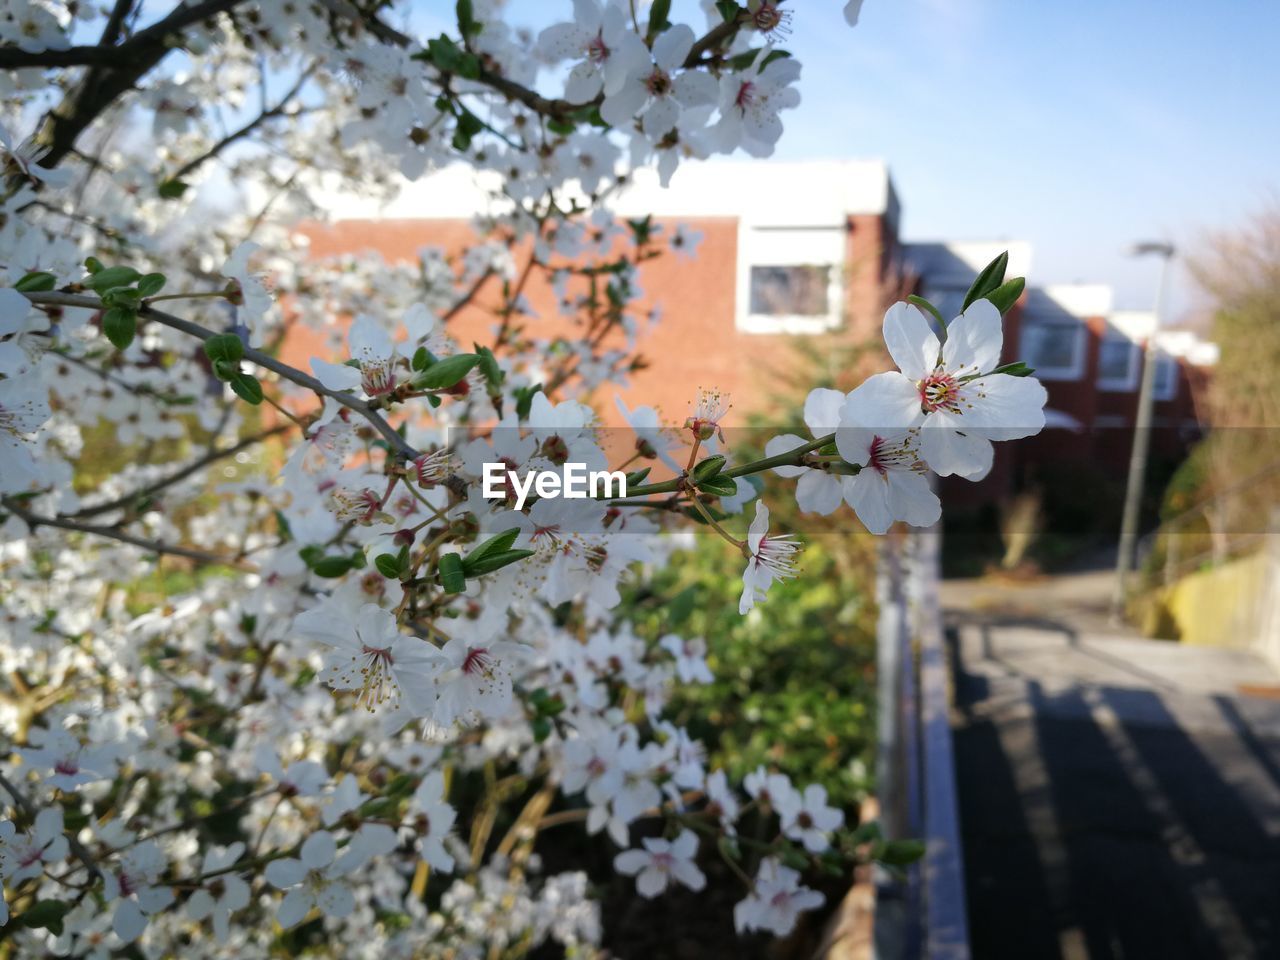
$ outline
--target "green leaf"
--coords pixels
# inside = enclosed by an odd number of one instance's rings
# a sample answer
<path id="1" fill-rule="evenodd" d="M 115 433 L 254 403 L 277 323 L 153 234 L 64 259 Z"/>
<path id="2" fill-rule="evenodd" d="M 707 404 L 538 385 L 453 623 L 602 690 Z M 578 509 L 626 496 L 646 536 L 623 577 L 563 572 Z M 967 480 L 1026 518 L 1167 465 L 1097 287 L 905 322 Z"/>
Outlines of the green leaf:
<path id="1" fill-rule="evenodd" d="M 732 0 L 716 0 L 715 7 L 725 22 L 732 22 L 738 19 L 741 9 L 738 4 Z"/>
<path id="2" fill-rule="evenodd" d="M 1021 296 L 1025 288 L 1025 278 L 1018 277 L 1008 281 L 989 293 L 986 297 L 998 310 L 1002 316 L 1008 313 Z"/>
<path id="3" fill-rule="evenodd" d="M 642 484 L 651 471 L 651 467 L 645 467 L 626 474 L 626 482 L 628 488 Z"/>
<path id="4" fill-rule="evenodd" d="M 722 455 L 714 455 L 706 458 L 697 464 L 694 468 L 691 475 L 695 483 L 715 477 L 723 468 L 728 460 Z"/>
<path id="5" fill-rule="evenodd" d="M 519 528 L 511 528 L 488 539 L 477 546 L 465 556 L 464 565 L 477 561 L 489 554 L 510 550 L 519 533 Z"/>
<path id="6" fill-rule="evenodd" d="M 462 593 L 466 586 L 466 577 L 463 567 L 462 557 L 455 553 L 450 553 L 440 556 L 437 566 L 437 570 L 440 581 L 446 593 L 451 594 Z"/>
<path id="7" fill-rule="evenodd" d="M 465 377 L 481 360 L 476 354 L 458 354 L 438 361 L 416 376 L 413 381 L 415 388 L 427 390 L 440 390 L 452 387 Z"/>
<path id="8" fill-rule="evenodd" d="M 496 389 L 502 385 L 505 376 L 490 348 L 475 344 L 475 352 L 480 358 L 479 367 L 490 388 Z"/>
<path id="9" fill-rule="evenodd" d="M 525 419 L 528 417 L 531 407 L 533 396 L 542 390 L 542 384 L 537 384 L 527 387 L 522 387 L 515 390 L 516 407 L 517 419 Z"/>
<path id="10" fill-rule="evenodd" d="M 248 403 L 255 406 L 262 403 L 264 396 L 262 388 L 258 380 L 251 375 L 238 370 L 228 381 L 233 391 L 242 399 Z"/>
<path id="11" fill-rule="evenodd" d="M 132 343 L 136 332 L 136 313 L 123 307 L 112 307 L 103 314 L 102 327 L 104 334 L 117 349 L 124 350 Z"/>
<path id="12" fill-rule="evenodd" d="M 923 841 L 916 839 L 902 839 L 888 841 L 881 844 L 873 854 L 873 859 L 888 864 L 898 866 L 908 865 L 922 858 L 925 853 L 925 845 Z"/>
<path id="13" fill-rule="evenodd" d="M 86 285 L 95 291 L 100 293 L 113 287 L 129 285 L 141 277 L 139 271 L 129 266 L 116 266 L 103 269 L 91 275 Z"/>
<path id="14" fill-rule="evenodd" d="M 475 562 L 469 560 L 464 561 L 463 568 L 466 576 L 475 577 L 490 573 L 533 555 L 535 551 L 524 549 L 488 553 Z"/>
<path id="15" fill-rule="evenodd" d="M 400 575 L 400 565 L 397 557 L 390 554 L 381 554 L 376 557 L 374 562 L 377 570 L 385 577 L 389 579 L 398 579 Z"/>
<path id="16" fill-rule="evenodd" d="M 437 361 L 433 354 L 424 347 L 419 347 L 415 352 L 411 361 L 411 367 L 415 372 L 424 370 Z"/>
<path id="17" fill-rule="evenodd" d="M 535 717 L 531 722 L 530 727 L 536 742 L 540 743 L 546 740 L 552 731 L 552 724 L 546 717 Z"/>
<path id="18" fill-rule="evenodd" d="M 244 344 L 236 334 L 228 333 L 214 336 L 204 342 L 203 347 L 206 356 L 212 361 L 216 362 L 220 360 L 235 363 L 240 361 L 244 353 Z"/>
<path id="19" fill-rule="evenodd" d="M 343 575 L 353 568 L 351 557 L 334 555 L 321 557 L 311 565 L 312 571 L 318 576 L 325 578 L 336 578 Z"/>
<path id="20" fill-rule="evenodd" d="M 1003 284 L 1008 262 L 1008 254 L 1005 250 L 984 268 L 970 287 L 962 304 L 961 313 L 973 303 L 984 298 Z"/>
<path id="21" fill-rule="evenodd" d="M 102 262 L 95 257 L 90 256 L 85 259 L 84 264 L 87 271 L 91 274 L 97 274 L 105 268 Z"/>
<path id="22" fill-rule="evenodd" d="M 465 39 L 478 34 L 482 29 L 483 25 L 475 19 L 472 0 L 456 0 L 456 14 L 459 31 Z"/>
<path id="23" fill-rule="evenodd" d="M 24 926 L 33 929 L 48 929 L 56 935 L 60 935 L 63 931 L 63 920 L 66 914 L 71 909 L 71 904 L 62 901 L 52 900 L 43 900 L 35 903 L 22 914 L 20 919 Z"/>
<path id="24" fill-rule="evenodd" d="M 647 40 L 650 42 L 662 32 L 671 26 L 669 19 L 671 0 L 654 0 L 650 8 L 647 30 Z"/>
<path id="25" fill-rule="evenodd" d="M 736 496 L 737 492 L 736 481 L 729 477 L 716 475 L 697 482 L 698 491 L 719 497 L 729 497 Z"/>
<path id="26" fill-rule="evenodd" d="M 299 556 L 309 568 L 314 568 L 315 564 L 324 558 L 323 549 L 319 546 L 313 545 L 309 545 L 299 549 Z"/>
<path id="27" fill-rule="evenodd" d="M 137 283 L 137 289 L 141 297 L 149 297 L 154 296 L 159 293 L 166 283 L 166 277 L 160 273 L 150 273 L 143 276 Z"/>
<path id="28" fill-rule="evenodd" d="M 158 193 L 161 198 L 169 200 L 180 199 L 185 193 L 190 186 L 186 183 L 177 179 L 169 179 L 161 182 L 158 186 Z"/>
<path id="29" fill-rule="evenodd" d="M 992 373 L 1020 377 L 1031 376 L 1034 372 L 1034 368 L 1029 367 L 1024 361 L 1016 361 L 996 368 Z"/>
<path id="30" fill-rule="evenodd" d="M 56 285 L 56 278 L 54 274 L 41 271 L 35 271 L 26 274 L 14 285 L 14 289 L 21 293 L 34 292 L 45 292 L 53 290 Z"/>
<path id="31" fill-rule="evenodd" d="M 945 328 L 946 323 L 938 310 L 931 302 L 924 298 L 916 295 L 909 295 L 905 298 L 909 303 L 926 310 L 935 318 L 941 327 Z"/>

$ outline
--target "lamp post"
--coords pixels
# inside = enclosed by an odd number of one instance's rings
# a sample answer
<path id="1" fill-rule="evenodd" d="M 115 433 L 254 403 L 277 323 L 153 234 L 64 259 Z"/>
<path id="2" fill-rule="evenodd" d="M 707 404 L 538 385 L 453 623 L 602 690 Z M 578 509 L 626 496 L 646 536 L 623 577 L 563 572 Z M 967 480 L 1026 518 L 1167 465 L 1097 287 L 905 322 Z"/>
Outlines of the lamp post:
<path id="1" fill-rule="evenodd" d="M 1169 265 L 1175 253 L 1174 245 L 1166 242 L 1147 241 L 1135 244 L 1128 250 L 1131 256 L 1159 256 L 1162 261 L 1154 308 L 1152 329 L 1146 341 L 1122 519 L 1111 613 L 1112 622 L 1118 623 L 1122 620 L 1129 574 L 1135 562 L 1136 543 L 1149 446 L 1154 399 L 1154 388 L 1158 353 L 1155 344 L 1169 277 Z"/>

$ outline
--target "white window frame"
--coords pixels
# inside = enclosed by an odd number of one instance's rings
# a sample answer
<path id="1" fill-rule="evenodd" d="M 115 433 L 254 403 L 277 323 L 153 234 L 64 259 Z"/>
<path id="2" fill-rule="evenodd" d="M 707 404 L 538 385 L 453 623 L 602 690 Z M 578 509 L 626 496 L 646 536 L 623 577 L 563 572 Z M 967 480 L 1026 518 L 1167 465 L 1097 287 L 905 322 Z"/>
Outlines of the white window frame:
<path id="1" fill-rule="evenodd" d="M 1108 333 L 1101 337 L 1099 343 L 1099 353 L 1097 386 L 1100 391 L 1126 393 L 1135 391 L 1138 387 L 1141 367 L 1142 346 L 1130 338 L 1119 333 Z M 1102 371 L 1101 355 L 1102 347 L 1108 343 L 1124 343 L 1129 349 L 1128 370 L 1122 378 L 1106 377 Z"/>
<path id="2" fill-rule="evenodd" d="M 1085 325 L 1078 320 L 1046 319 L 1038 319 L 1033 316 L 1023 320 L 1020 342 L 1020 359 L 1033 368 L 1035 377 L 1041 380 L 1054 381 L 1075 381 L 1083 378 L 1085 363 Z M 1036 327 L 1069 327 L 1073 335 L 1072 348 L 1072 360 L 1069 365 L 1054 367 L 1042 366 L 1026 353 L 1027 333 Z"/>
<path id="3" fill-rule="evenodd" d="M 738 331 L 753 334 L 817 334 L 840 328 L 844 316 L 844 280 L 847 239 L 843 225 L 819 226 L 756 224 L 739 220 L 738 237 L 735 325 Z M 812 266 L 829 268 L 829 283 L 827 292 L 828 312 L 822 316 L 753 314 L 750 309 L 752 267 L 769 267 Z"/>

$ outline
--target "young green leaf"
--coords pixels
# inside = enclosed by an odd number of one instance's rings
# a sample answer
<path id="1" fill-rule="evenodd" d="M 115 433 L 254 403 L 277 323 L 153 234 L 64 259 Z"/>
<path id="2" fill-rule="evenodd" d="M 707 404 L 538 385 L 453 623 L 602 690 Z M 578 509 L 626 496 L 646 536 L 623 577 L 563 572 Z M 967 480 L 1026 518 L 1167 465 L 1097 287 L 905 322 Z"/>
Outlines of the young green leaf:
<path id="1" fill-rule="evenodd" d="M 147 297 L 156 296 L 165 285 L 167 279 L 162 273 L 150 273 L 145 275 L 138 280 L 137 287 L 138 292 L 141 297 Z"/>
<path id="2" fill-rule="evenodd" d="M 396 556 L 384 553 L 377 556 L 374 561 L 376 569 L 385 577 L 389 579 L 398 579 L 400 575 L 400 565 Z"/>
<path id="3" fill-rule="evenodd" d="M 488 539 L 477 546 L 466 556 L 464 563 L 472 563 L 490 554 L 510 550 L 519 533 L 519 528 L 511 528 Z"/>
<path id="4" fill-rule="evenodd" d="M 464 378 L 480 361 L 480 357 L 473 354 L 459 354 L 439 360 L 417 375 L 413 381 L 415 388 L 426 390 L 448 389 Z"/>
<path id="5" fill-rule="evenodd" d="M 1025 286 L 1025 279 L 1020 277 L 1009 280 L 996 289 L 987 294 L 986 298 L 996 307 L 1002 316 L 1007 314 L 1023 293 Z"/>
<path id="6" fill-rule="evenodd" d="M 929 312 L 937 321 L 940 326 L 945 329 L 946 323 L 938 310 L 931 302 L 924 298 L 916 295 L 909 295 L 905 298 L 908 302 Z"/>
<path id="7" fill-rule="evenodd" d="M 262 403 L 264 395 L 261 385 L 255 377 L 241 371 L 236 371 L 228 380 L 232 389 L 239 397 L 252 405 L 258 405 Z"/>
<path id="8" fill-rule="evenodd" d="M 985 267 L 974 281 L 966 295 L 962 305 L 961 312 L 967 309 L 973 303 L 985 297 L 1003 284 L 1008 262 L 1008 252 L 1004 251 Z"/>
<path id="9" fill-rule="evenodd" d="M 96 292 L 100 293 L 113 287 L 130 285 L 142 275 L 136 269 L 126 266 L 116 266 L 103 269 L 91 275 L 86 284 Z"/>
<path id="10" fill-rule="evenodd" d="M 533 555 L 534 551 L 525 549 L 491 552 L 474 561 L 469 558 L 463 561 L 463 570 L 466 576 L 475 577 L 490 573 Z"/>
<path id="11" fill-rule="evenodd" d="M 698 491 L 719 497 L 731 497 L 737 495 L 737 486 L 734 479 L 720 475 L 716 475 L 697 482 Z"/>
<path id="12" fill-rule="evenodd" d="M 334 555 L 322 557 L 310 566 L 313 572 L 318 576 L 325 578 L 337 578 L 351 570 L 353 565 L 351 557 Z"/>
<path id="13" fill-rule="evenodd" d="M 40 271 L 35 271 L 26 274 L 14 284 L 14 289 L 22 293 L 33 292 L 45 292 L 53 290 L 56 285 L 56 278 L 54 274 Z"/>
<path id="14" fill-rule="evenodd" d="M 213 336 L 204 342 L 203 347 L 206 356 L 212 361 L 216 362 L 220 360 L 236 363 L 242 359 L 244 351 L 244 344 L 236 334 L 228 333 Z"/>
<path id="15" fill-rule="evenodd" d="M 125 350 L 132 343 L 136 332 L 136 313 L 123 307 L 112 307 L 103 314 L 102 323 L 103 333 L 118 350 Z"/>
<path id="16" fill-rule="evenodd" d="M 691 475 L 696 484 L 709 479 L 720 473 L 727 461 L 726 457 L 722 455 L 712 455 L 699 462 L 694 468 Z"/>
<path id="17" fill-rule="evenodd" d="M 462 593 L 466 586 L 466 577 L 463 567 L 462 557 L 454 552 L 440 556 L 437 566 L 437 570 L 440 581 L 446 593 L 451 594 Z"/>

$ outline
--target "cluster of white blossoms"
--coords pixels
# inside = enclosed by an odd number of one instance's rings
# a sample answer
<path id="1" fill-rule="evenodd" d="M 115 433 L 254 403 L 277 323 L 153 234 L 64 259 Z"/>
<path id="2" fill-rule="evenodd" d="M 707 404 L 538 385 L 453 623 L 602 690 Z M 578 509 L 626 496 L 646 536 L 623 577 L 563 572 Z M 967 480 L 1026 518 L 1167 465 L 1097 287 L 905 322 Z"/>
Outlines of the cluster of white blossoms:
<path id="1" fill-rule="evenodd" d="M 28 0 L 0 13 L 0 566 L 5 584 L 0 619 L 0 936 L 19 956 L 190 956 L 473 957 L 521 955 L 547 944 L 586 958 L 608 939 L 610 886 L 654 898 L 703 889 L 714 857 L 725 857 L 743 890 L 732 920 L 739 931 L 784 935 L 825 900 L 807 881 L 858 856 L 857 839 L 821 788 L 763 769 L 737 784 L 667 707 L 679 685 L 712 683 L 715 637 L 694 637 L 678 619 L 642 631 L 623 612 L 622 592 L 681 547 L 670 526 L 691 515 L 733 543 L 744 559 L 744 613 L 795 572 L 801 542 L 772 530 L 762 501 L 743 540 L 726 530 L 760 492 L 747 478 L 773 470 L 797 477 L 800 508 L 828 514 L 846 501 L 873 532 L 938 518 L 926 471 L 977 478 L 990 466 L 990 442 L 1030 434 L 1042 425 L 1043 390 L 1020 367 L 999 365 L 1001 316 L 1021 289 L 997 268 L 983 273 L 962 316 L 946 326 L 905 305 L 886 317 L 886 343 L 901 372 L 875 376 L 848 395 L 816 389 L 804 409 L 811 437 L 779 436 L 756 461 L 724 446 L 727 398 L 707 390 L 682 426 L 619 404 L 634 435 L 616 450 L 587 401 L 599 386 L 625 387 L 646 330 L 660 315 L 641 287 L 643 263 L 667 252 L 691 256 L 699 238 L 684 227 L 610 216 L 606 197 L 642 163 L 669 177 L 680 161 L 740 149 L 759 157 L 773 150 L 801 68 L 779 46 L 799 13 L 766 0 L 707 3 L 705 24 L 669 23 L 670 3 L 651 3 L 645 23 L 619 0 L 575 2 L 573 21 L 535 33 L 511 24 L 497 0 L 458 0 L 455 30 L 420 38 L 394 26 L 409 8 L 308 1 L 81 4 Z M 468 245 L 390 264 L 373 255 L 311 256 L 305 222 L 334 188 L 388 197 L 399 180 L 461 162 L 502 182 Z M 481 477 L 490 462 L 521 478 L 573 464 L 630 470 L 627 500 L 484 497 Z M 571 861 L 584 843 L 606 848 L 614 876 Z M 554 292 L 556 316 L 536 315 L 535 286 Z"/>

